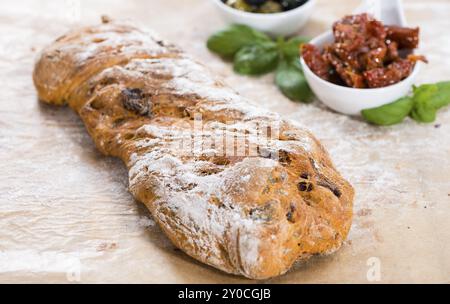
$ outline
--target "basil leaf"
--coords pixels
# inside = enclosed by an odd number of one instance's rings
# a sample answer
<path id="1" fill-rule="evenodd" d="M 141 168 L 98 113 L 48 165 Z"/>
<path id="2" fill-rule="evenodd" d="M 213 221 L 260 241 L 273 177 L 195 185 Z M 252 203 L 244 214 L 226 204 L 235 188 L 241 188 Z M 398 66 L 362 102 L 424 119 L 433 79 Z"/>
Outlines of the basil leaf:
<path id="1" fill-rule="evenodd" d="M 287 97 L 292 100 L 308 103 L 312 101 L 314 96 L 311 90 L 308 85 L 305 77 L 301 69 L 296 65 L 291 62 L 285 61 L 283 60 L 279 65 L 276 72 L 275 81 L 277 85 L 283 94 Z"/>
<path id="2" fill-rule="evenodd" d="M 275 69 L 278 63 L 279 55 L 275 43 L 266 43 L 262 44 L 257 44 L 245 46 L 240 50 L 236 53 L 234 61 L 234 69 L 237 73 L 245 75 L 258 75 L 266 73 L 271 71 Z"/>
<path id="3" fill-rule="evenodd" d="M 364 110 L 362 111 L 362 115 L 364 119 L 373 124 L 386 126 L 401 123 L 410 113 L 413 107 L 414 103 L 413 98 L 409 97 L 404 97 L 392 103 L 388 104 L 375 108 Z"/>
<path id="4" fill-rule="evenodd" d="M 305 43 L 309 42 L 309 39 L 305 37 L 296 37 L 292 38 L 286 42 L 284 40 L 280 40 L 279 45 L 280 50 L 282 54 L 286 61 L 288 61 L 301 58 L 300 57 L 300 46 Z"/>
<path id="5" fill-rule="evenodd" d="M 435 105 L 440 108 L 441 108 L 450 104 L 450 81 L 446 81 L 444 82 L 439 82 L 436 84 L 438 87 L 440 93 L 439 98 L 438 100 L 434 101 Z"/>
<path id="6" fill-rule="evenodd" d="M 256 43 L 261 42 L 267 42 L 272 40 L 268 36 L 247 26 L 243 25 L 231 25 L 230 27 L 213 35 L 208 39 L 207 44 L 208 49 L 222 56 L 231 58 L 243 47 L 247 45 Z"/>
<path id="7" fill-rule="evenodd" d="M 450 82 L 441 82 L 434 84 L 427 84 L 419 86 L 414 88 L 414 107 L 411 113 L 411 117 L 415 120 L 419 122 L 428 123 L 434 122 L 436 118 L 437 112 L 441 108 L 449 104 L 450 104 Z"/>
<path id="8" fill-rule="evenodd" d="M 414 97 L 413 95 L 414 103 L 414 107 L 411 113 L 411 117 L 418 122 L 429 123 L 435 121 L 437 109 L 434 106 L 431 101 L 436 94 L 438 94 L 439 88 L 436 84 L 426 84 L 419 87 L 414 87 Z"/>

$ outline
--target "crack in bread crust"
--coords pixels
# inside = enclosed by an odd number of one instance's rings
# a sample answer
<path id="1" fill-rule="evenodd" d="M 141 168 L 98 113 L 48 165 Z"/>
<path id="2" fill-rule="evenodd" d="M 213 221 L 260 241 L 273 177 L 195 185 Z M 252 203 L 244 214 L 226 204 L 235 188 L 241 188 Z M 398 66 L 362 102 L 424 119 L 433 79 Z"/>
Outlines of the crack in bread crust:
<path id="1" fill-rule="evenodd" d="M 176 47 L 132 26 L 105 21 L 102 25 L 80 29 L 66 35 L 44 50 L 35 67 L 34 80 L 40 99 L 45 102 L 59 105 L 67 103 L 79 114 L 99 150 L 104 154 L 121 158 L 129 168 L 130 191 L 137 199 L 146 205 L 163 230 L 174 244 L 193 258 L 229 273 L 242 275 L 254 279 L 264 279 L 280 275 L 288 271 L 295 261 L 302 260 L 314 255 L 332 253 L 340 247 L 347 236 L 351 225 L 354 192 L 350 184 L 339 175 L 323 147 L 311 134 L 274 114 L 259 109 L 218 80 L 205 68 Z M 243 139 L 232 143 L 232 151 L 244 148 L 242 156 L 226 153 L 223 144 L 218 138 Z M 273 126 L 277 126 L 278 137 L 264 142 L 258 135 L 263 131 L 274 133 Z M 189 145 L 195 153 L 189 154 L 177 146 L 178 140 Z M 198 138 L 195 127 L 199 116 L 203 122 L 202 136 Z M 254 156 L 249 154 L 251 147 L 256 147 Z"/>

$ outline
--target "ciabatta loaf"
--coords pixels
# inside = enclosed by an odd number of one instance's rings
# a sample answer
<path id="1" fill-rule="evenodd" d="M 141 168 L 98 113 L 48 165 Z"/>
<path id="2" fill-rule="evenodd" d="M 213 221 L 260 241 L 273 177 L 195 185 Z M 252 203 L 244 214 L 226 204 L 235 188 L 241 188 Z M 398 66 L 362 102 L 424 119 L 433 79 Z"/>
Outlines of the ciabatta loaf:
<path id="1" fill-rule="evenodd" d="M 136 199 L 145 204 L 173 244 L 195 259 L 229 273 L 242 275 L 255 279 L 265 279 L 283 274 L 298 260 L 305 260 L 313 255 L 332 253 L 340 247 L 349 232 L 352 216 L 353 189 L 335 169 L 327 153 L 318 141 L 308 132 L 280 119 L 278 115 L 260 110 L 217 79 L 201 64 L 196 62 L 178 48 L 157 38 L 152 34 L 127 24 L 119 24 L 105 20 L 102 25 L 76 30 L 60 38 L 44 50 L 35 67 L 34 82 L 42 101 L 57 105 L 67 104 L 79 114 L 99 150 L 104 154 L 122 158 L 129 170 L 129 189 Z"/>

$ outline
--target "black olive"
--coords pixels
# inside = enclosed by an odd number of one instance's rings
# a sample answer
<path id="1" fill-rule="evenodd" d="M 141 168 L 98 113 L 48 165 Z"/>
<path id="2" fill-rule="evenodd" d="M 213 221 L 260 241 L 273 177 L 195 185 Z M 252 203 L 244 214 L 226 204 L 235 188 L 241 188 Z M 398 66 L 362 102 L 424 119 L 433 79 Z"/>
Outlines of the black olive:
<path id="1" fill-rule="evenodd" d="M 299 176 L 303 179 L 309 179 L 309 177 L 310 177 L 308 173 L 304 173 Z"/>
<path id="2" fill-rule="evenodd" d="M 142 90 L 137 88 L 129 89 L 127 88 L 122 91 L 122 94 L 126 96 L 127 98 L 135 100 L 138 99 L 142 99 L 143 95 L 143 94 Z"/>
<path id="3" fill-rule="evenodd" d="M 285 11 L 294 9 L 306 3 L 308 1 L 306 0 L 281 0 L 279 1 L 281 5 Z"/>
<path id="4" fill-rule="evenodd" d="M 287 213 L 286 216 L 288 221 L 292 223 L 295 223 L 295 215 L 294 217 L 296 209 L 296 208 L 294 204 L 292 204 L 290 205 L 290 209 Z"/>
<path id="5" fill-rule="evenodd" d="M 146 115 L 151 114 L 152 104 L 148 97 L 141 89 L 135 88 L 130 89 L 128 88 L 121 91 L 122 101 L 124 108 L 137 114 L 142 115 Z"/>
<path id="6" fill-rule="evenodd" d="M 338 189 L 337 188 L 333 190 L 334 195 L 339 198 L 342 196 L 342 192 Z"/>
<path id="7" fill-rule="evenodd" d="M 284 165 L 289 165 L 292 161 L 290 157 L 288 152 L 284 150 L 279 150 L 279 162 Z"/>
<path id="8" fill-rule="evenodd" d="M 304 192 L 311 192 L 314 188 L 312 184 L 307 182 L 300 182 L 297 186 L 299 190 L 299 191 Z"/>
<path id="9" fill-rule="evenodd" d="M 244 0 L 247 4 L 251 5 L 258 6 L 262 5 L 268 1 L 266 0 Z"/>

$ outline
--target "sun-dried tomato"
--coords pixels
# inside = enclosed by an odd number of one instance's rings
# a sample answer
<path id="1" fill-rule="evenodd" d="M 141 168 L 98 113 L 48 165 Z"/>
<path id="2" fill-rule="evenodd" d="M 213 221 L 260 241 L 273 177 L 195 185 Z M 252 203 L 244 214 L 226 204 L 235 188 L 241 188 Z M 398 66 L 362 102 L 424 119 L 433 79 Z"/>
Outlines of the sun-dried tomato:
<path id="1" fill-rule="evenodd" d="M 385 26 L 379 21 L 367 14 L 346 16 L 333 24 L 334 43 L 324 47 L 322 53 L 314 46 L 310 44 L 305 44 L 302 49 L 304 59 L 312 71 L 320 77 L 336 84 L 357 88 L 377 88 L 394 84 L 408 77 L 412 71 L 416 62 L 421 61 L 427 62 L 426 57 L 412 54 L 412 50 L 418 46 L 419 38 L 419 28 L 404 28 L 396 26 Z"/>
<path id="2" fill-rule="evenodd" d="M 373 69 L 368 71 L 364 72 L 364 76 L 366 80 L 367 86 L 370 88 L 376 88 L 385 87 L 397 83 L 402 80 L 408 77 L 411 73 L 414 67 L 414 62 L 404 59 L 398 59 L 386 67 Z"/>
<path id="3" fill-rule="evenodd" d="M 398 42 L 399 48 L 404 49 L 414 49 L 418 47 L 419 43 L 419 28 L 408 28 L 396 26 L 386 26 L 387 35 L 387 39 L 393 41 Z"/>
<path id="4" fill-rule="evenodd" d="M 326 80 L 330 79 L 329 75 L 330 67 L 329 63 L 325 61 L 320 52 L 318 48 L 311 44 L 303 44 L 302 51 L 303 57 L 305 61 L 312 70 L 316 74 L 320 77 Z"/>

